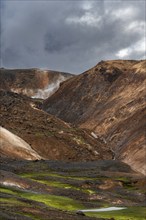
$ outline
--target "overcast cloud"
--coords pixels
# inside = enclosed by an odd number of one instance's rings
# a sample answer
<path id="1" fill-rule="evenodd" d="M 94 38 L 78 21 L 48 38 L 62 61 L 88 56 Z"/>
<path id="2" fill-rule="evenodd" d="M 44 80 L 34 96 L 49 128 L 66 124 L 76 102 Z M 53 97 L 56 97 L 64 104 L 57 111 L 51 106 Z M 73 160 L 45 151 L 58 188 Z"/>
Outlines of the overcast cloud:
<path id="1" fill-rule="evenodd" d="M 80 73 L 95 65 L 101 60 L 114 59 L 145 59 L 145 40 L 146 28 L 145 19 L 146 15 L 145 6 L 145 0 L 128 0 L 114 1 L 106 0 L 86 1 L 60 0 L 56 1 L 20 0 L 6 0 L 1 2 L 1 66 L 9 68 L 27 68 L 34 67 L 43 68 L 75 73 Z"/>

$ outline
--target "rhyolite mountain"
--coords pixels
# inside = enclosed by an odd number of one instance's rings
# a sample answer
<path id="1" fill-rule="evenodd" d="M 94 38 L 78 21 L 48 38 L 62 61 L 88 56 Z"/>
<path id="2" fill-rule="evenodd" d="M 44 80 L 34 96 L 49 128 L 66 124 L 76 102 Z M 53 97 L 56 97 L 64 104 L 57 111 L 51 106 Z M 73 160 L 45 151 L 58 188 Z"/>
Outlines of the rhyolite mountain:
<path id="1" fill-rule="evenodd" d="M 15 135 L 11 132 L 4 128 L 0 126 L 0 153 L 1 157 L 12 158 L 20 159 L 31 160 L 38 160 L 43 159 L 32 149 L 30 145 L 16 135 Z"/>
<path id="2" fill-rule="evenodd" d="M 10 69 L 0 68 L 0 88 L 6 90 L 11 91 L 29 96 L 29 97 L 40 98 L 44 99 L 47 98 L 55 92 L 59 87 L 61 82 L 62 82 L 66 80 L 71 77 L 72 77 L 72 74 L 57 71 L 47 70 L 41 70 L 36 68 L 28 69 Z"/>
<path id="3" fill-rule="evenodd" d="M 145 123 L 144 117 L 145 113 L 145 96 L 146 74 L 146 61 L 144 60 L 139 61 L 131 60 L 115 60 L 113 61 L 101 61 L 96 66 L 82 74 L 73 77 L 67 81 L 61 84 L 60 89 L 48 99 L 44 101 L 43 108 L 45 110 L 49 113 L 54 115 L 67 122 L 72 123 L 81 128 L 85 128 L 91 130 L 94 134 L 94 136 L 103 139 L 107 146 L 113 153 L 113 159 L 121 160 L 129 164 L 132 168 L 145 174 L 146 174 L 145 160 L 146 156 L 145 139 L 144 127 Z"/>

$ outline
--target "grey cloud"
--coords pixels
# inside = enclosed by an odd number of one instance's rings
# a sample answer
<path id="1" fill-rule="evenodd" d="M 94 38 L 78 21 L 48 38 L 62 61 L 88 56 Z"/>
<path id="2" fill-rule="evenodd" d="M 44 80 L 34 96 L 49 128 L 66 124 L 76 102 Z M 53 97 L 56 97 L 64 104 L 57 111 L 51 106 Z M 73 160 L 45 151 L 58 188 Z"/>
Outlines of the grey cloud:
<path id="1" fill-rule="evenodd" d="M 43 1 L 18 1 L 12 0 L 3 2 L 2 25 L 2 34 L 1 39 L 2 47 L 1 51 L 2 65 L 6 67 L 17 68 L 24 68 L 35 67 L 46 68 L 68 72 L 79 73 L 93 66 L 100 60 L 113 59 L 118 59 L 120 55 L 127 59 L 142 59 L 144 56 L 144 49 L 139 50 L 134 47 L 139 41 L 144 41 L 144 22 L 145 16 L 144 1 L 124 1 L 126 0 L 118 1 L 103 0 L 95 1 Z M 119 52 L 124 49 L 126 52 Z"/>

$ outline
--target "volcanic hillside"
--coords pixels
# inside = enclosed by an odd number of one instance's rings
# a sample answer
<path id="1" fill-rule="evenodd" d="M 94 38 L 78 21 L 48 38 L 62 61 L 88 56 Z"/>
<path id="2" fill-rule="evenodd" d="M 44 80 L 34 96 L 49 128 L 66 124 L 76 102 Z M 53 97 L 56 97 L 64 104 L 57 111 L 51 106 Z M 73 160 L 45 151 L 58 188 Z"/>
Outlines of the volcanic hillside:
<path id="1" fill-rule="evenodd" d="M 55 92 L 59 87 L 61 82 L 66 80 L 72 76 L 71 74 L 67 73 L 60 72 L 47 70 L 33 69 L 7 69 L 1 68 L 0 71 L 0 88 L 6 90 L 11 91 L 29 96 L 30 97 L 40 98 L 44 99 L 47 98 Z"/>
<path id="2" fill-rule="evenodd" d="M 8 157 L 20 159 L 33 160 L 38 160 L 42 159 L 27 143 L 23 140 L 17 136 L 10 132 L 6 129 L 2 127 L 0 127 L 0 155 L 3 157 L 10 158 Z"/>
<path id="3" fill-rule="evenodd" d="M 37 100 L 37 102 L 30 98 L 25 96 L 8 91 L 0 90 L 0 105 L 1 107 L 0 112 L 0 116 L 1 126 L 26 141 L 39 155 L 45 159 L 49 159 L 70 161 L 81 161 L 103 159 L 111 158 L 111 153 L 106 151 L 105 145 L 102 141 L 94 138 L 91 134 L 84 130 L 72 127 L 68 124 L 57 118 L 39 109 L 38 107 L 40 104 Z M 9 151 L 8 157 L 16 158 L 11 153 Z M 18 149 L 13 147 L 13 149 L 17 151 Z M 0 146 L 4 149 L 6 146 Z"/>
<path id="4" fill-rule="evenodd" d="M 145 164 L 146 152 L 144 145 L 145 143 L 144 124 L 145 100 L 146 66 L 146 61 L 120 60 L 115 61 L 102 61 L 93 68 L 80 75 L 74 77 L 63 83 L 58 91 L 44 102 L 43 109 L 47 111 L 48 113 L 53 114 L 67 122 L 73 123 L 83 128 L 87 128 L 94 132 L 96 136 L 101 138 L 107 145 L 107 149 L 110 149 L 113 153 L 113 159 L 119 159 L 131 165 L 134 169 L 146 174 Z"/>

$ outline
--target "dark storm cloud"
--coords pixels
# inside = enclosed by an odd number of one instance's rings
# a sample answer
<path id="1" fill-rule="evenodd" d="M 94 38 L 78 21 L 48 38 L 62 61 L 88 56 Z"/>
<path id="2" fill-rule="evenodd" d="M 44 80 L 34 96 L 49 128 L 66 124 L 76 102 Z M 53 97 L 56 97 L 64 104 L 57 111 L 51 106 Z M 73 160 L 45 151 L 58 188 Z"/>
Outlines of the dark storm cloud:
<path id="1" fill-rule="evenodd" d="M 2 47 L 1 52 L 2 64 L 3 66 L 16 68 L 36 67 L 53 69 L 78 73 L 83 71 L 93 66 L 102 59 L 143 59 L 145 54 L 144 55 L 145 44 L 144 40 L 145 36 L 145 1 L 137 0 L 139 1 L 112 1 L 108 0 L 84 1 L 37 1 L 33 0 L 29 1 L 20 1 L 11 0 L 3 2 L 2 25 L 2 34 L 1 39 Z"/>

